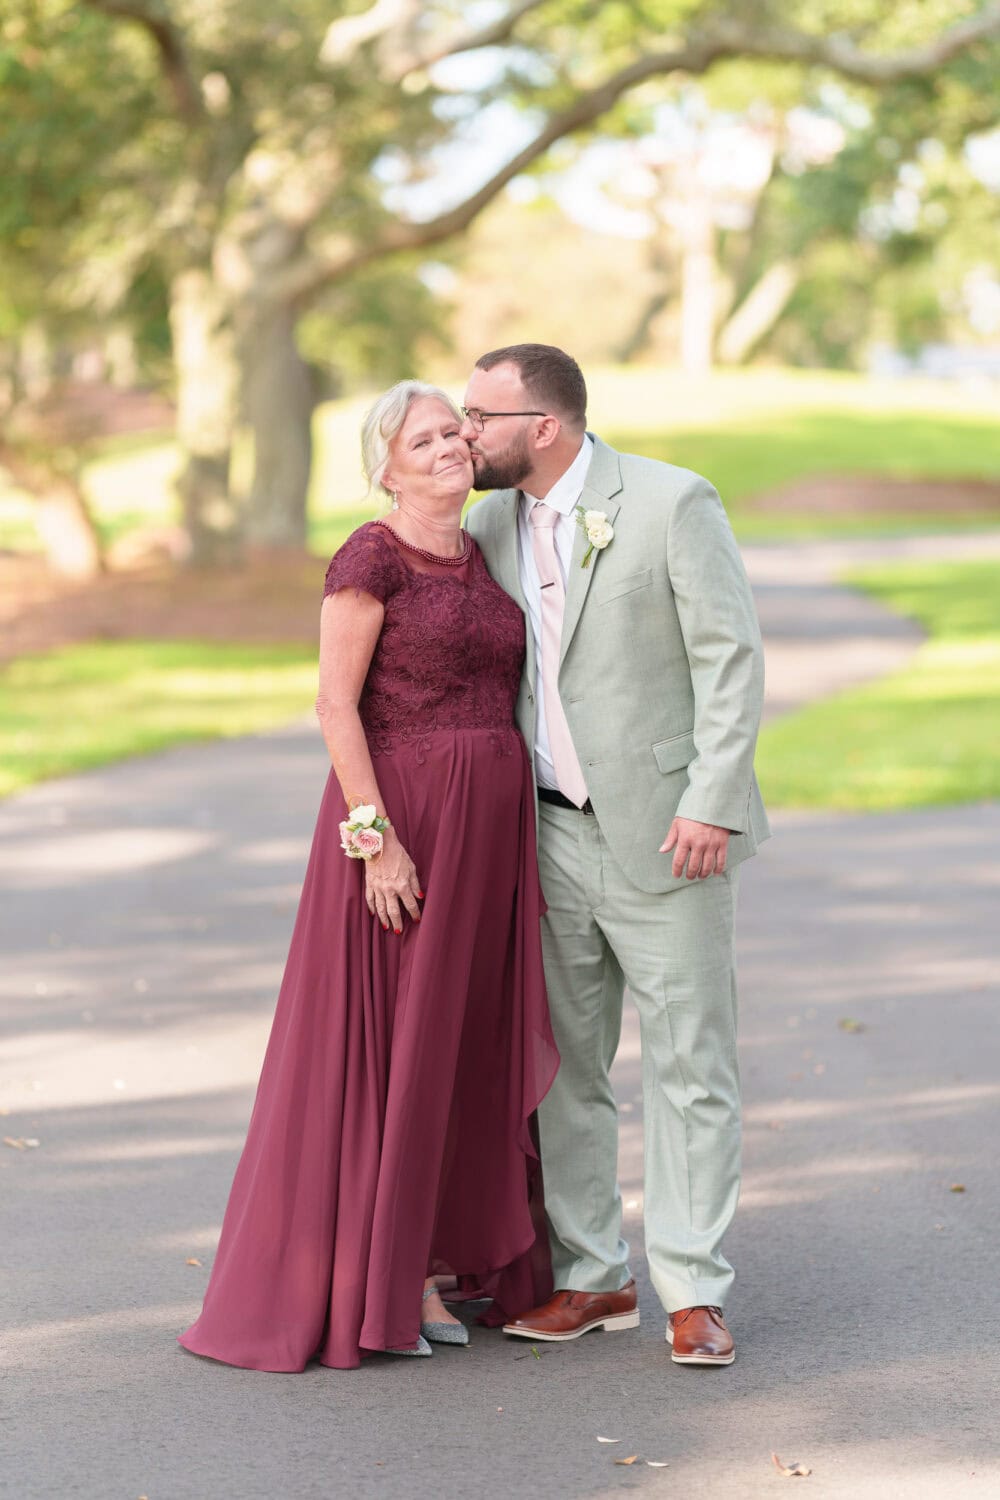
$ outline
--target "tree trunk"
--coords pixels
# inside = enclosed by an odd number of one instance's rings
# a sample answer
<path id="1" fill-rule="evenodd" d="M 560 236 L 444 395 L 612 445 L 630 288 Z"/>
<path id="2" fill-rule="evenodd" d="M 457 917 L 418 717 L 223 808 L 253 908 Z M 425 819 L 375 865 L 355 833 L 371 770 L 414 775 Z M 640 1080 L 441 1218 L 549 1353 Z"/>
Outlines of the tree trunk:
<path id="1" fill-rule="evenodd" d="M 296 344 L 294 311 L 283 304 L 259 309 L 241 335 L 243 413 L 252 428 L 254 443 L 254 473 L 247 509 L 246 539 L 259 547 L 305 548 L 307 537 L 306 502 L 312 462 L 311 422 L 316 400 L 313 377 Z"/>
<path id="2" fill-rule="evenodd" d="M 82 492 L 75 478 L 51 468 L 19 448 L 5 446 L 0 452 L 0 460 L 18 487 L 36 500 L 35 526 L 49 565 L 61 576 L 80 580 L 92 578 L 103 570 L 103 554 L 99 534 Z"/>
<path id="3" fill-rule="evenodd" d="M 718 357 L 725 364 L 742 364 L 749 356 L 755 347 L 772 329 L 784 311 L 799 282 L 799 273 L 790 262 L 779 261 L 772 264 L 736 309 L 720 333 L 718 344 Z"/>
<path id="4" fill-rule="evenodd" d="M 92 578 L 103 570 L 101 544 L 93 519 L 77 486 L 67 479 L 53 478 L 51 486 L 37 496 L 36 527 L 51 567 L 61 575 L 78 579 Z"/>
<path id="5" fill-rule="evenodd" d="M 207 268 L 185 270 L 172 282 L 170 316 L 177 382 L 177 439 L 183 461 L 179 482 L 185 526 L 191 541 L 191 560 L 196 566 L 232 562 L 237 557 L 241 539 L 240 512 L 230 489 L 230 461 L 237 411 L 238 372 L 232 323 L 225 301 Z"/>
<path id="6" fill-rule="evenodd" d="M 711 198 L 707 190 L 695 182 L 683 196 L 684 213 L 678 219 L 681 237 L 681 363 L 685 372 L 693 374 L 707 373 L 712 369 L 716 314 L 715 229 Z"/>
<path id="7" fill-rule="evenodd" d="M 19 348 L 19 389 L 29 401 L 41 400 L 51 392 L 54 379 L 54 355 L 47 329 L 41 321 L 35 320 L 25 326 L 20 335 Z"/>

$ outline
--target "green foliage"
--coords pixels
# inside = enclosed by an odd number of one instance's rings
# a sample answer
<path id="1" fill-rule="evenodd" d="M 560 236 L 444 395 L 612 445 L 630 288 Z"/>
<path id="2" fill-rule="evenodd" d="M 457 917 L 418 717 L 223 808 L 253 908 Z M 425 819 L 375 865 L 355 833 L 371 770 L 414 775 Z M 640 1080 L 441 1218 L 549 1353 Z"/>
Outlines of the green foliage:
<path id="1" fill-rule="evenodd" d="M 835 808 L 856 811 L 876 811 L 976 801 L 1000 796 L 1000 562 L 900 566 L 860 572 L 848 580 L 872 593 L 889 607 L 918 619 L 931 636 L 908 667 L 884 680 L 844 694 L 765 727 L 758 747 L 758 767 L 765 798 L 774 806 Z"/>
<path id="2" fill-rule="evenodd" d="M 449 348 L 447 310 L 420 277 L 420 264 L 413 255 L 377 262 L 330 289 L 320 305 L 305 316 L 299 327 L 298 343 L 303 356 L 325 373 L 333 392 L 378 384 L 387 385 L 412 375 L 427 358 L 434 358 Z"/>

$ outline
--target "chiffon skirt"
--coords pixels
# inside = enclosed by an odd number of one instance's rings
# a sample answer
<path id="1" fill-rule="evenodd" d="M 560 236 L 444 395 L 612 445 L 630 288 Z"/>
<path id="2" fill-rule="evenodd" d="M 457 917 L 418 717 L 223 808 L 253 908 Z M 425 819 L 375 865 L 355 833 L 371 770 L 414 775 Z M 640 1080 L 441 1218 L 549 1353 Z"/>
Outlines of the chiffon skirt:
<path id="1" fill-rule="evenodd" d="M 364 903 L 364 866 L 343 856 L 337 831 L 345 800 L 332 771 L 322 801 L 284 977 L 244 1150 L 236 1172 L 201 1316 L 179 1339 L 186 1349 L 233 1365 L 270 1371 L 300 1371 L 311 1358 L 337 1368 L 356 1367 L 367 1352 L 414 1345 L 419 1332 L 422 1286 L 428 1274 L 454 1273 L 467 1291 L 493 1297 L 492 1323 L 526 1310 L 551 1294 L 551 1279 L 532 1117 L 559 1065 L 546 1005 L 538 924 L 543 908 L 536 866 L 532 783 L 528 757 L 516 730 L 469 730 L 432 732 L 419 741 L 391 743 L 375 763 L 388 814 L 415 864 L 425 897 L 419 925 L 404 915 L 402 935 L 384 931 Z"/>

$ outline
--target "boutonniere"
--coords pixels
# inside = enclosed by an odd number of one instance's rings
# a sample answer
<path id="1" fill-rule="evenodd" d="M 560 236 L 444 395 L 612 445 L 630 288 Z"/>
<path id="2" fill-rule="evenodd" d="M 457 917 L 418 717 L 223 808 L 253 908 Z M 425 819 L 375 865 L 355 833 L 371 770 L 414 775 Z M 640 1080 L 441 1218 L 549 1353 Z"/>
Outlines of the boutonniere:
<path id="1" fill-rule="evenodd" d="M 591 557 L 594 551 L 603 551 L 614 538 L 614 530 L 605 512 L 598 510 L 585 510 L 579 504 L 576 508 L 579 525 L 586 535 L 588 546 L 580 566 L 585 569 L 589 566 Z"/>

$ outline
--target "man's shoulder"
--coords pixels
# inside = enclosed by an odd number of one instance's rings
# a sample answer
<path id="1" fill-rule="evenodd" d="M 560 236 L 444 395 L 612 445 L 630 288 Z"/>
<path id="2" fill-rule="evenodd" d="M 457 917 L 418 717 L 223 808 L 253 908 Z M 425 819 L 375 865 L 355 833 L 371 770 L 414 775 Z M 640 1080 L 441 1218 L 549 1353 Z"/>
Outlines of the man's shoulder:
<path id="1" fill-rule="evenodd" d="M 465 525 L 470 534 L 478 540 L 482 538 L 511 495 L 511 490 L 494 490 L 472 504 L 466 516 Z"/>
<path id="2" fill-rule="evenodd" d="M 661 459 L 618 450 L 605 443 L 596 434 L 591 434 L 596 449 L 589 476 L 597 481 L 597 488 L 619 482 L 624 498 L 641 498 L 646 495 L 660 502 L 665 498 L 678 497 L 694 490 L 714 489 L 708 479 L 692 470 Z"/>
<path id="3" fill-rule="evenodd" d="M 660 494 L 666 491 L 679 494 L 696 487 L 714 488 L 706 477 L 688 468 L 648 456 L 630 453 L 619 453 L 623 485 L 627 488 L 631 487 L 650 490 Z"/>

